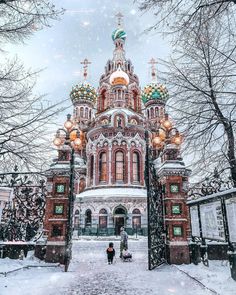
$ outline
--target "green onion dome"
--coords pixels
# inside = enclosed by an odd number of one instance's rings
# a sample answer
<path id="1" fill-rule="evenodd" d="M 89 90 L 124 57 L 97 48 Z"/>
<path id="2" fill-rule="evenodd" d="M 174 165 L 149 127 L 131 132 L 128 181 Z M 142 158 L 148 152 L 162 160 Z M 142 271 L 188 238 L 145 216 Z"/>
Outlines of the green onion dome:
<path id="1" fill-rule="evenodd" d="M 155 83 L 151 83 L 144 87 L 144 88 L 142 92 L 142 99 L 144 103 L 145 103 L 151 100 L 158 100 L 165 101 L 167 100 L 169 95 L 168 92 L 167 88 L 164 85 Z"/>
<path id="2" fill-rule="evenodd" d="M 86 100 L 91 102 L 95 102 L 97 96 L 95 88 L 90 85 L 89 83 L 85 82 L 84 82 L 72 87 L 72 90 L 70 94 L 70 97 L 73 103 L 82 100 Z"/>
<path id="3" fill-rule="evenodd" d="M 118 39 L 121 39 L 125 41 L 125 40 L 127 36 L 126 32 L 122 29 L 118 28 L 120 29 L 116 29 L 112 34 L 112 40 L 114 41 Z"/>

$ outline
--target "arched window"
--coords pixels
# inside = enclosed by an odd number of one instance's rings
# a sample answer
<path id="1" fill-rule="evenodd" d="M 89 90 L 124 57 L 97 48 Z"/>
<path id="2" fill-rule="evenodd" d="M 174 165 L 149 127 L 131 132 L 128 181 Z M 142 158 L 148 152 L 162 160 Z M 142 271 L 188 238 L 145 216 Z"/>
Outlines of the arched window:
<path id="1" fill-rule="evenodd" d="M 115 177 L 116 181 L 124 181 L 124 156 L 123 152 L 119 151 L 117 153 L 116 151 L 115 158 Z"/>
<path id="2" fill-rule="evenodd" d="M 159 111 L 158 107 L 155 107 L 155 116 L 158 117 L 159 115 Z"/>
<path id="3" fill-rule="evenodd" d="M 89 110 L 89 119 L 91 119 L 91 116 L 92 112 L 93 111 Z"/>
<path id="4" fill-rule="evenodd" d="M 80 109 L 80 117 L 84 118 L 83 117 L 84 113 L 84 110 L 82 106 Z"/>
<path id="5" fill-rule="evenodd" d="M 88 118 L 88 108 L 85 108 L 85 118 Z"/>
<path id="6" fill-rule="evenodd" d="M 107 228 L 107 210 L 105 209 L 101 209 L 99 212 L 99 228 Z"/>
<path id="7" fill-rule="evenodd" d="M 85 227 L 91 227 L 92 219 L 92 213 L 90 209 L 87 209 L 85 213 Z"/>
<path id="8" fill-rule="evenodd" d="M 148 118 L 150 117 L 149 110 L 147 110 L 147 114 Z"/>
<path id="9" fill-rule="evenodd" d="M 138 100 L 138 95 L 136 91 L 133 91 L 133 108 L 136 112 L 138 108 L 138 106 L 137 108 Z"/>
<path id="10" fill-rule="evenodd" d="M 141 213 L 139 209 L 135 208 L 132 213 L 133 217 L 132 215 L 132 227 L 135 229 L 140 229 L 141 227 Z"/>
<path id="11" fill-rule="evenodd" d="M 86 184 L 85 179 L 81 179 L 79 183 L 79 193 L 83 192 L 86 186 Z"/>
<path id="12" fill-rule="evenodd" d="M 140 159 L 139 154 L 138 152 L 134 152 L 133 155 L 133 162 L 132 160 L 133 166 L 133 181 L 136 182 L 140 182 Z"/>
<path id="13" fill-rule="evenodd" d="M 106 90 L 105 90 L 101 93 L 102 107 L 101 111 L 103 111 L 107 109 L 108 105 L 108 101 L 106 93 Z"/>
<path id="14" fill-rule="evenodd" d="M 103 152 L 100 154 L 99 163 L 99 181 L 106 181 L 107 177 L 107 163 L 106 154 L 107 153 Z"/>
<path id="15" fill-rule="evenodd" d="M 155 109 L 151 108 L 151 118 L 154 118 L 154 110 Z"/>
<path id="16" fill-rule="evenodd" d="M 92 182 L 93 181 L 94 169 L 94 157 L 93 154 L 90 158 L 90 181 Z"/>
<path id="17" fill-rule="evenodd" d="M 135 208 L 132 213 L 133 214 L 139 214 L 140 216 L 141 213 L 139 209 Z"/>

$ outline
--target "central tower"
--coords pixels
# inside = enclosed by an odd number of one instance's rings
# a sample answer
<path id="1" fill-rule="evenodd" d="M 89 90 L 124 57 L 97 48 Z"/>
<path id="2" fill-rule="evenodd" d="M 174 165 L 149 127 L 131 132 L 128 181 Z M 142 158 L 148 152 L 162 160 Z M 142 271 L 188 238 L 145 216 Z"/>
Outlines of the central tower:
<path id="1" fill-rule="evenodd" d="M 126 59 L 124 47 L 125 46 L 126 34 L 121 25 L 121 15 L 118 14 L 118 28 L 113 32 L 112 37 L 115 47 L 113 54 L 113 58 L 108 60 L 105 68 L 105 72 L 100 78 L 97 96 L 97 103 L 92 112 L 95 114 L 93 122 L 93 127 L 87 131 L 87 143 L 86 147 L 87 167 L 86 190 L 78 195 L 82 203 L 81 208 L 84 224 L 81 225 L 85 228 L 85 234 L 93 233 L 98 229 L 100 233 L 114 234 L 119 232 L 121 226 L 126 226 L 128 232 L 132 235 L 134 230 L 139 231 L 146 235 L 146 190 L 144 184 L 144 171 L 145 149 L 144 130 L 145 120 L 141 108 L 141 91 L 138 78 L 134 73 L 134 69 L 130 60 Z M 76 122 L 81 121 L 80 112 L 76 112 Z"/>

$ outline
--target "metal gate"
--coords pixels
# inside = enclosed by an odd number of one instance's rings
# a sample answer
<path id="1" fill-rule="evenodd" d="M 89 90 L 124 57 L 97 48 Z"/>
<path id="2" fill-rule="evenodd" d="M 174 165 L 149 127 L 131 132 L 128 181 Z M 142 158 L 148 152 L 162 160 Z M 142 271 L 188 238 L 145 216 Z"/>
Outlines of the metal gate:
<path id="1" fill-rule="evenodd" d="M 0 240 L 13 241 L 27 241 L 31 240 L 35 241 L 40 238 L 43 233 L 43 219 L 45 212 L 46 189 L 45 185 L 45 181 L 41 179 L 36 175 L 29 173 L 19 173 L 17 167 L 15 167 L 15 172 L 3 174 L 0 177 L 0 188 L 7 188 L 11 189 L 11 196 L 2 211 L 0 231 Z"/>
<path id="2" fill-rule="evenodd" d="M 164 229 L 163 202 L 162 195 L 162 188 L 157 176 L 152 157 L 151 151 L 149 147 L 149 140 L 148 131 L 145 131 L 146 149 L 145 172 L 145 179 L 147 191 L 147 209 L 148 231 L 148 269 L 151 270 L 160 265 L 166 262 L 166 251 Z"/>

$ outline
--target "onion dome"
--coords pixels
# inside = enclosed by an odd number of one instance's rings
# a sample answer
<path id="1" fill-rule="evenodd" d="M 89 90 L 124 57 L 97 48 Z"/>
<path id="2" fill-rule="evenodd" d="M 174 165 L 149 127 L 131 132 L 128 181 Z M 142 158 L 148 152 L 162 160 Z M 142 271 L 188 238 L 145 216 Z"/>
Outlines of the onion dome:
<path id="1" fill-rule="evenodd" d="M 126 32 L 122 29 L 120 28 L 116 29 L 112 34 L 112 40 L 114 41 L 118 39 L 121 39 L 125 41 L 125 40 L 127 36 Z"/>
<path id="2" fill-rule="evenodd" d="M 169 95 L 168 92 L 167 88 L 164 85 L 155 83 L 151 83 L 144 87 L 144 88 L 142 92 L 142 99 L 144 103 L 145 103 L 151 100 L 158 100 L 165 101 L 167 100 Z"/>
<path id="3" fill-rule="evenodd" d="M 86 100 L 91 102 L 95 102 L 97 96 L 95 88 L 90 85 L 89 83 L 85 82 L 84 82 L 72 87 L 72 90 L 70 94 L 70 97 L 73 103 L 82 100 Z"/>
<path id="4" fill-rule="evenodd" d="M 122 69 L 121 71 L 120 65 L 119 67 L 116 71 L 112 73 L 109 80 L 110 84 L 114 86 L 115 85 L 126 85 L 126 87 L 129 83 L 129 77 Z"/>

